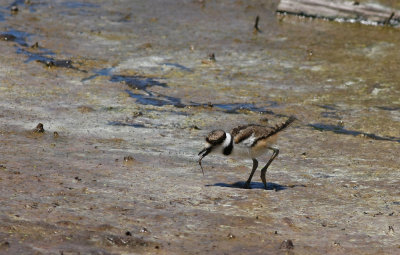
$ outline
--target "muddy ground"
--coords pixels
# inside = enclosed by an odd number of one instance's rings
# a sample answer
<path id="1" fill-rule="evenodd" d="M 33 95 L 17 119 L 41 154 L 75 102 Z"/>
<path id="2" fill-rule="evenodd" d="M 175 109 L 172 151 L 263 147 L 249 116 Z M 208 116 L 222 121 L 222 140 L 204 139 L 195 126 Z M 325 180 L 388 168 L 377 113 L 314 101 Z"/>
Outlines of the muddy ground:
<path id="1" fill-rule="evenodd" d="M 0 254 L 400 254 L 400 72 L 400 33 L 398 28 L 369 26 L 274 15 L 277 1 L 130 1 L 3 1 L 0 8 L 0 237 Z M 212 129 L 220 128 L 228 130 L 240 124 L 253 123 L 272 125 L 292 115 L 299 119 L 279 137 L 280 153 L 267 172 L 268 189 L 264 190 L 257 171 L 249 190 L 240 188 L 250 173 L 251 162 L 211 155 L 203 160 L 204 177 L 197 163 L 197 154 L 202 147 L 204 136 Z M 254 32 L 253 25 L 258 14 L 260 32 Z M 396 3 L 381 1 L 396 8 Z M 270 155 L 265 155 L 261 162 L 267 161 Z M 44 131 L 36 126 L 42 122 Z"/>

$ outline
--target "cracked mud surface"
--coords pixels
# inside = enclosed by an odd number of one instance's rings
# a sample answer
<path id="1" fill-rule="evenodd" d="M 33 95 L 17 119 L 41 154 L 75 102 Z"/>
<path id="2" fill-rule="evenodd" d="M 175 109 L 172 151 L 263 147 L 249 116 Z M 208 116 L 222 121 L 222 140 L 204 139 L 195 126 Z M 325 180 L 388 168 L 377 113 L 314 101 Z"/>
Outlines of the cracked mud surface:
<path id="1" fill-rule="evenodd" d="M 23 1 L 7 1 L 0 6 L 0 245 L 0 254 L 337 254 L 400 254 L 400 158 L 400 137 L 399 32 L 394 28 L 366 26 L 274 16 L 275 1 L 151 1 L 31 1 L 27 4 Z M 277 145 L 281 152 L 267 171 L 268 190 L 264 190 L 257 171 L 249 190 L 239 188 L 250 174 L 251 162 L 210 155 L 203 160 L 204 177 L 196 161 L 205 135 L 212 129 L 229 129 L 245 123 L 272 124 L 295 114 L 299 120 L 281 134 Z M 253 34 L 253 21 L 260 15 L 260 33 Z M 11 5 L 18 5 L 18 13 L 10 13 Z M 43 123 L 44 133 L 37 127 L 38 123 Z M 268 161 L 268 154 L 259 163 Z M 215 53 L 215 61 L 208 57 Z"/>

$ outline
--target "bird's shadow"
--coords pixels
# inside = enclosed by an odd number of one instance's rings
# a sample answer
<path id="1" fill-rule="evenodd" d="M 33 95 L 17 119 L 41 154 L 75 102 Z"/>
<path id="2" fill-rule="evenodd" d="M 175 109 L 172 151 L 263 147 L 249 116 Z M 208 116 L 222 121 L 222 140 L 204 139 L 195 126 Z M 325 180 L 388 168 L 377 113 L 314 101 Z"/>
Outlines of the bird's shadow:
<path id="1" fill-rule="evenodd" d="M 229 188 L 238 188 L 245 189 L 245 182 L 243 181 L 238 181 L 240 182 L 230 183 L 232 184 L 224 183 L 219 183 L 204 185 L 207 186 L 227 187 Z M 290 185 L 292 186 L 288 186 L 277 184 L 278 183 L 267 182 L 267 190 L 271 190 L 280 191 L 284 190 L 288 188 L 292 188 L 296 186 Z M 250 185 L 250 189 L 265 189 L 264 184 L 260 182 L 251 182 Z"/>

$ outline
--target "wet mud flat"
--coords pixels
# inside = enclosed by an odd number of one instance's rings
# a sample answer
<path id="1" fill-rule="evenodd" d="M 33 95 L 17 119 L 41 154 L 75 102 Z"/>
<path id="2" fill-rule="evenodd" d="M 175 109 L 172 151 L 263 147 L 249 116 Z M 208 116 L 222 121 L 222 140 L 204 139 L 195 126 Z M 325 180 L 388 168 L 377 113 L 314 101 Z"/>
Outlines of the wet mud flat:
<path id="1" fill-rule="evenodd" d="M 0 210 L 0 254 L 347 254 L 396 254 L 400 252 L 400 171 L 399 167 L 400 135 L 399 38 L 396 28 L 347 24 L 275 15 L 276 1 L 187 1 L 178 4 L 173 1 L 47 1 L 26 1 L 8 1 L 0 7 Z M 250 172 L 251 162 L 209 155 L 203 162 L 204 177 L 197 163 L 197 154 L 203 146 L 203 138 L 210 130 L 220 128 L 227 130 L 241 124 L 252 123 L 272 125 L 294 114 L 299 119 L 279 137 L 280 154 L 267 171 L 268 190 L 264 190 L 257 171 L 249 189 L 241 189 Z M 254 21 L 259 16 L 258 31 L 254 31 Z"/>

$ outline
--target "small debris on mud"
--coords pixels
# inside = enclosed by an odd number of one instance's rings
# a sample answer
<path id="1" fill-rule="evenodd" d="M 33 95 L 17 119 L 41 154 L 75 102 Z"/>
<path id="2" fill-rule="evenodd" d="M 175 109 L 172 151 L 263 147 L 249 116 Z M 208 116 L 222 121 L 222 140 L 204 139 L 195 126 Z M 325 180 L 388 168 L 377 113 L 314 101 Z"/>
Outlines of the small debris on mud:
<path id="1" fill-rule="evenodd" d="M 55 139 L 59 137 L 59 136 L 58 132 L 54 131 L 53 136 Z"/>
<path id="2" fill-rule="evenodd" d="M 77 69 L 72 65 L 72 61 L 70 60 L 57 60 L 49 58 L 44 58 L 46 59 L 41 59 L 35 60 L 38 62 L 44 64 L 48 67 L 50 68 L 53 67 L 62 67 L 66 68 Z"/>
<path id="3" fill-rule="evenodd" d="M 34 44 L 30 46 L 30 48 L 35 49 L 39 48 L 39 44 L 40 43 L 36 42 Z"/>
<path id="4" fill-rule="evenodd" d="M 335 241 L 334 240 L 333 245 L 337 247 L 340 246 L 340 242 L 339 241 Z"/>
<path id="5" fill-rule="evenodd" d="M 137 48 L 140 49 L 150 49 L 154 46 L 150 43 L 145 43 L 141 45 Z"/>
<path id="6" fill-rule="evenodd" d="M 125 162 L 134 162 L 135 160 L 132 156 L 128 155 L 130 156 L 125 156 L 124 159 Z"/>
<path id="7" fill-rule="evenodd" d="M 4 248 L 2 247 L 6 248 L 10 247 L 10 243 L 7 241 L 3 242 L 0 244 L 0 248 L 1 247 Z"/>
<path id="8" fill-rule="evenodd" d="M 143 113 L 139 111 L 140 112 L 135 112 L 132 114 L 132 118 L 137 118 L 135 117 L 143 116 Z"/>
<path id="9" fill-rule="evenodd" d="M 231 233 L 230 233 L 226 236 L 230 239 L 232 239 L 236 238 L 235 235 L 234 235 Z"/>
<path id="10" fill-rule="evenodd" d="M 149 246 L 150 243 L 140 238 L 136 238 L 131 236 L 127 236 L 123 237 L 112 235 L 110 235 L 106 237 L 106 240 L 109 245 L 124 247 L 132 247 L 130 248 L 138 247 L 140 246 L 145 247 Z"/>
<path id="11" fill-rule="evenodd" d="M 43 133 L 45 132 L 44 127 L 42 123 L 40 123 L 35 127 L 37 128 L 33 129 L 33 133 Z"/>
<path id="12" fill-rule="evenodd" d="M 202 60 L 202 64 L 212 64 L 216 62 L 215 54 L 213 53 L 211 53 L 207 56 L 209 57 L 205 60 Z"/>
<path id="13" fill-rule="evenodd" d="M 216 60 L 215 55 L 216 54 L 213 53 L 209 54 L 208 58 L 209 56 L 209 61 L 211 61 L 215 62 Z"/>
<path id="14" fill-rule="evenodd" d="M 125 234 L 127 236 L 132 236 L 132 233 L 130 231 L 126 231 Z"/>
<path id="15" fill-rule="evenodd" d="M 0 34 L 0 40 L 3 41 L 14 41 L 16 40 L 16 36 L 15 36 L 11 34 Z"/>
<path id="16" fill-rule="evenodd" d="M 293 244 L 292 240 L 288 239 L 289 240 L 285 240 L 281 243 L 280 248 L 281 249 L 292 249 L 294 248 L 294 244 Z"/>
<path id="17" fill-rule="evenodd" d="M 87 113 L 95 111 L 95 109 L 89 106 L 80 106 L 77 108 L 79 112 L 83 113 Z"/>
<path id="18" fill-rule="evenodd" d="M 148 233 L 149 231 L 146 227 L 142 227 L 140 230 L 140 233 Z"/>
<path id="19" fill-rule="evenodd" d="M 19 10 L 17 5 L 13 5 L 10 10 L 11 10 L 11 14 L 15 14 L 14 15 L 18 13 Z"/>

